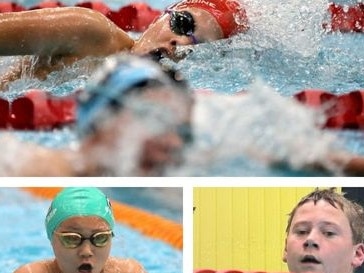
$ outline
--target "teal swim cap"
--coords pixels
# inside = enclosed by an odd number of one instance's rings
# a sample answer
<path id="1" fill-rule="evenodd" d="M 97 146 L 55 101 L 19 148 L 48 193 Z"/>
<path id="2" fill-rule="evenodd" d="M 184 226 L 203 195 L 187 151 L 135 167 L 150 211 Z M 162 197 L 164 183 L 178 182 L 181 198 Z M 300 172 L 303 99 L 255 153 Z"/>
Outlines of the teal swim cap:
<path id="1" fill-rule="evenodd" d="M 75 188 L 66 188 L 59 193 L 57 195 L 52 202 L 46 217 L 45 223 L 48 239 L 51 240 L 53 233 L 63 221 L 75 216 L 97 216 L 106 221 L 112 230 L 114 226 L 114 219 L 110 203 L 107 197 L 103 193 L 103 192 L 96 188 L 80 187 Z"/>

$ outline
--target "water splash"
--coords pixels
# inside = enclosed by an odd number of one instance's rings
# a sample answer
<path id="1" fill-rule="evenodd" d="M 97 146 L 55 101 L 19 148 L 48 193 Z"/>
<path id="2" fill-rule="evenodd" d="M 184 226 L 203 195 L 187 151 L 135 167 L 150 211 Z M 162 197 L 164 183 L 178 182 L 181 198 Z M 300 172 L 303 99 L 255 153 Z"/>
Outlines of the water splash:
<path id="1" fill-rule="evenodd" d="M 302 169 L 316 162 L 321 162 L 328 169 L 334 171 L 332 163 L 327 160 L 329 154 L 339 147 L 338 142 L 334 135 L 318 128 L 323 121 L 323 116 L 318 113 L 304 107 L 291 99 L 279 96 L 276 92 L 258 79 L 249 89 L 249 93 L 241 96 L 209 96 L 203 95 L 198 97 L 197 108 L 195 112 L 195 132 L 197 136 L 197 141 L 187 156 L 188 161 L 182 169 L 182 173 L 204 169 L 211 164 L 221 166 L 221 162 L 232 162 L 232 159 L 240 158 L 249 158 L 250 161 L 240 162 L 240 175 L 246 175 L 250 168 L 251 160 L 255 161 L 255 165 L 262 164 L 268 167 L 275 164 L 284 162 L 291 168 L 295 170 Z"/>
<path id="2" fill-rule="evenodd" d="M 261 1 L 251 0 L 243 0 L 246 7 L 251 29 L 249 33 L 247 33 L 253 44 L 267 48 L 282 45 L 287 50 L 299 53 L 303 56 L 311 56 L 317 53 L 320 42 L 324 33 L 322 25 L 327 14 L 327 8 L 328 2 L 325 0 L 309 0 L 303 2 L 299 0 L 282 1 L 278 0 L 265 0 Z"/>
<path id="3" fill-rule="evenodd" d="M 75 90 L 83 88 L 87 80 L 99 64 L 105 60 L 101 58 L 88 57 L 78 61 L 69 66 L 65 66 L 63 69 L 51 72 L 44 81 L 35 77 L 34 76 L 34 64 L 38 57 L 31 56 L 29 59 L 31 64 L 30 68 L 23 71 L 20 78 L 8 84 L 6 92 L 1 93 L 1 97 L 11 100 L 23 95 L 30 89 L 40 89 L 56 96 L 65 96 L 70 94 Z M 14 66 L 17 62 L 22 60 L 17 57 L 7 58 L 9 57 L 2 57 L 0 64 L 1 71 L 5 72 L 11 63 L 10 67 Z"/>

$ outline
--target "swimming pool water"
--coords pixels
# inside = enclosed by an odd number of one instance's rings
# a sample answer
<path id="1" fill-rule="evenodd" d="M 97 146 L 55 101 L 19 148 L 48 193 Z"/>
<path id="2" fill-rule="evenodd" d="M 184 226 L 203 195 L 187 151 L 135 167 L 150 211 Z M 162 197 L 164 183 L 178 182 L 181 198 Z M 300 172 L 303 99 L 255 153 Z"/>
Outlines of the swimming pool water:
<path id="1" fill-rule="evenodd" d="M 35 198 L 15 188 L 0 188 L 0 215 L 2 219 L 0 237 L 0 243 L 2 246 L 2 253 L 0 256 L 0 262 L 1 272 L 8 273 L 12 273 L 16 268 L 25 263 L 54 257 L 52 251 L 51 247 L 46 235 L 44 224 L 44 219 L 50 203 L 51 202 Z M 182 273 L 182 251 L 177 250 L 162 241 L 151 239 L 128 227 L 120 224 L 116 224 L 115 229 L 115 235 L 111 253 L 113 256 L 133 258 L 141 262 L 149 273 L 159 273 L 163 272 Z M 134 194 L 136 200 L 138 196 Z"/>
<path id="2" fill-rule="evenodd" d="M 183 192 L 182 194 L 183 189 L 178 187 L 172 188 L 168 188 L 160 187 L 156 188 L 144 187 L 137 187 L 135 188 L 129 187 L 127 188 L 102 188 L 103 192 L 111 199 L 128 204 L 159 215 L 179 223 L 182 223 L 183 213 L 183 199 Z M 136 195 L 139 198 L 135 198 Z"/>

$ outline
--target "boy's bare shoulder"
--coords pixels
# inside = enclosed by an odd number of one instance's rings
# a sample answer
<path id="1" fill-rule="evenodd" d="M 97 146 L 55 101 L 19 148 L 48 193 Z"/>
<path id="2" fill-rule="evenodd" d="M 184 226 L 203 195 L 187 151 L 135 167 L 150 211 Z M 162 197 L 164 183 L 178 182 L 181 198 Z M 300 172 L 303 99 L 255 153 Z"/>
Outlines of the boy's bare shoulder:
<path id="1" fill-rule="evenodd" d="M 143 267 L 140 263 L 133 259 L 126 259 L 122 258 L 110 257 L 105 264 L 104 273 L 146 273 L 146 272 Z"/>
<path id="2" fill-rule="evenodd" d="M 54 261 L 52 260 L 44 260 L 46 261 L 42 261 L 30 263 L 23 265 L 14 271 L 14 273 L 30 273 L 34 272 L 41 273 L 57 273 L 55 268 L 54 265 Z"/>
<path id="3" fill-rule="evenodd" d="M 111 257 L 107 261 L 105 265 L 103 273 L 146 273 L 146 272 L 141 264 L 135 260 L 131 259 L 127 259 Z M 59 271 L 56 266 L 54 260 L 47 260 L 43 261 L 35 262 L 27 264 L 20 267 L 12 273 L 58 273 Z"/>

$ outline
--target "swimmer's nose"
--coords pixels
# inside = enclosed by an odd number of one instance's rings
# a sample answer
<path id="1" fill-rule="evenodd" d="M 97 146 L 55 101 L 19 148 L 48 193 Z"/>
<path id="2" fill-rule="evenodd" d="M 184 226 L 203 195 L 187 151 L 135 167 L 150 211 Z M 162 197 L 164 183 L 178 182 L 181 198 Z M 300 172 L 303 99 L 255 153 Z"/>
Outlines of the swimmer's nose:
<path id="1" fill-rule="evenodd" d="M 79 247 L 79 256 L 81 256 L 83 258 L 89 258 L 93 256 L 93 254 L 91 242 L 90 242 L 86 240 L 82 242 L 82 243 Z"/>
<path id="2" fill-rule="evenodd" d="M 186 36 L 180 36 L 176 35 L 169 40 L 168 43 L 163 44 L 163 47 L 169 52 L 174 54 L 176 50 L 177 46 L 184 46 L 191 45 L 192 43 L 192 41 L 190 37 Z"/>

